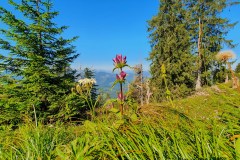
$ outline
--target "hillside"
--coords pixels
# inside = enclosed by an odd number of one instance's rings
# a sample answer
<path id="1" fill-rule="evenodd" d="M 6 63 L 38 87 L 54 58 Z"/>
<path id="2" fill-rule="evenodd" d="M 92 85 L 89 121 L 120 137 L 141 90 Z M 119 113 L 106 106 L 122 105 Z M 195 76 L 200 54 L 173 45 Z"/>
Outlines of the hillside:
<path id="1" fill-rule="evenodd" d="M 211 87 L 204 88 L 193 95 L 187 98 L 182 99 L 173 101 L 173 105 L 167 102 L 158 104 L 152 104 L 149 106 L 145 106 L 142 108 L 142 112 L 146 114 L 151 114 L 151 110 L 154 113 L 163 113 L 167 112 L 167 114 L 172 111 L 178 112 L 185 116 L 190 118 L 191 119 L 202 121 L 211 119 L 215 117 L 222 118 L 228 116 L 236 120 L 240 120 L 240 95 L 239 91 L 235 90 L 233 90 L 230 86 L 229 88 L 230 85 L 223 84 L 219 84 Z"/>
<path id="2" fill-rule="evenodd" d="M 224 84 L 220 84 L 209 88 L 204 88 L 194 95 L 187 98 L 173 101 L 172 104 L 168 102 L 146 105 L 139 109 L 136 117 L 133 109 L 129 108 L 125 116 L 121 118 L 116 110 L 102 108 L 97 117 L 90 121 L 84 121 L 82 125 L 69 124 L 65 125 L 60 123 L 45 126 L 40 124 L 36 128 L 31 121 L 13 131 L 8 127 L 2 128 L 0 132 L 0 147 L 0 159 L 9 159 L 9 157 L 26 157 L 33 159 L 50 157 L 50 159 L 149 159 L 153 160 L 158 159 L 237 159 L 240 155 L 240 93 Z"/>

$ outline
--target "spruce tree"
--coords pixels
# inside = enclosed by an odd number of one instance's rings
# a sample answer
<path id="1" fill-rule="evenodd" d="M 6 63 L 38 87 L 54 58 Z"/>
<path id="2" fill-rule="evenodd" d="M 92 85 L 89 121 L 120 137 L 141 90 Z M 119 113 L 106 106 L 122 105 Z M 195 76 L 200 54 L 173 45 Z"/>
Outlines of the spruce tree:
<path id="1" fill-rule="evenodd" d="M 193 55 L 197 55 L 196 64 L 196 74 L 197 72 L 196 79 L 196 89 L 200 89 L 202 85 L 210 85 L 216 82 L 221 82 L 222 80 L 221 76 L 223 71 L 227 71 L 226 70 L 222 64 L 216 61 L 215 56 L 223 47 L 224 44 L 231 48 L 235 46 L 232 42 L 232 40 L 228 40 L 225 36 L 231 28 L 237 24 L 235 23 L 230 23 L 228 19 L 221 17 L 222 11 L 228 6 L 234 5 L 238 3 L 232 1 L 230 2 L 226 0 L 220 0 L 216 1 L 212 0 L 199 0 L 195 1 L 189 0 L 185 0 L 186 6 L 186 10 L 192 15 L 188 22 L 190 27 L 191 39 L 193 51 Z M 212 74 L 214 74 L 214 78 L 212 78 Z"/>
<path id="2" fill-rule="evenodd" d="M 191 53 L 191 48 L 189 28 L 188 23 L 189 18 L 189 13 L 184 9 L 184 5 L 183 1 L 173 0 L 160 0 L 160 5 L 158 14 L 151 19 L 149 23 L 150 41 L 152 49 L 148 59 L 151 61 L 150 68 L 151 76 L 151 84 L 153 91 L 153 95 L 157 100 L 163 100 L 166 96 L 166 87 L 163 80 L 160 69 L 162 65 L 165 65 L 167 77 L 166 78 L 168 87 L 175 97 L 183 96 L 187 94 L 192 90 L 193 86 L 194 78 L 192 73 L 194 69 L 193 68 L 193 57 Z"/>
<path id="3" fill-rule="evenodd" d="M 67 27 L 65 26 L 58 27 L 53 21 L 58 14 L 58 12 L 52 11 L 53 4 L 52 4 L 51 0 L 22 0 L 21 3 L 17 3 L 12 0 L 8 2 L 25 18 L 21 19 L 6 9 L 0 6 L 0 21 L 8 27 L 0 30 L 1 37 L 0 40 L 0 49 L 7 51 L 7 55 L 1 54 L 0 58 L 1 84 L 0 84 L 3 89 L 2 93 L 6 98 L 1 99 L 1 110 L 10 113 L 17 110 L 20 114 L 32 113 L 35 108 L 38 116 L 47 118 L 51 115 L 52 119 L 60 110 L 63 110 L 65 106 L 63 101 L 65 96 L 70 93 L 70 89 L 74 82 L 75 78 L 75 70 L 70 69 L 70 65 L 77 56 L 74 49 L 75 48 L 71 43 L 78 37 L 74 37 L 70 39 L 64 39 L 61 35 Z"/>
<path id="4" fill-rule="evenodd" d="M 238 63 L 235 69 L 235 73 L 237 78 L 240 79 L 240 63 Z"/>
<path id="5" fill-rule="evenodd" d="M 238 63 L 235 70 L 235 73 L 240 74 L 240 63 Z"/>

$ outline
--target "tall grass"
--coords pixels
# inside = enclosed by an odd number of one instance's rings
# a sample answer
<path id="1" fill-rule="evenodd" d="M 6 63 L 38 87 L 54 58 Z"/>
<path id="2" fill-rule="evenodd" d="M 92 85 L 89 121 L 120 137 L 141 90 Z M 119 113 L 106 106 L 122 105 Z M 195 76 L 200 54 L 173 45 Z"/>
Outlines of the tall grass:
<path id="1" fill-rule="evenodd" d="M 25 159 L 56 159 L 60 160 L 73 159 L 83 160 L 100 159 L 130 159 L 137 160 L 148 159 L 152 160 L 165 159 L 239 159 L 239 150 L 240 118 L 240 107 L 239 93 L 228 89 L 224 86 L 220 86 L 221 92 L 216 92 L 211 89 L 206 91 L 206 95 L 194 97 L 190 97 L 184 100 L 174 101 L 175 106 L 166 103 L 162 104 L 152 104 L 141 108 L 138 114 L 137 120 L 132 120 L 128 117 L 123 118 L 121 123 L 116 125 L 118 118 L 115 113 L 106 113 L 97 117 L 91 121 L 84 121 L 82 125 L 63 124 L 45 125 L 41 125 L 41 123 L 37 126 L 30 122 L 25 124 L 14 130 L 8 126 L 2 126 L 0 130 L 0 159 Z"/>
<path id="2" fill-rule="evenodd" d="M 228 136 L 230 134 L 231 128 L 225 127 L 218 128 L 219 126 L 213 123 L 206 126 L 201 125 L 196 122 L 181 123 L 172 128 L 168 127 L 162 122 L 158 121 L 154 122 L 147 117 L 141 117 L 141 121 L 138 125 L 131 122 L 126 122 L 118 128 L 113 127 L 113 125 L 100 121 L 84 123 L 84 126 L 72 126 L 69 128 L 63 128 L 44 126 L 41 125 L 34 129 L 34 125 L 21 127 L 13 133 L 9 135 L 6 133 L 1 139 L 2 144 L 0 158 L 5 159 L 85 159 L 152 159 L 150 160 L 159 159 L 215 159 L 219 158 L 236 159 L 236 153 L 234 147 L 234 142 L 230 142 Z"/>
<path id="3" fill-rule="evenodd" d="M 1 129 L 0 135 L 1 134 L 0 140 L 1 144 L 0 153 L 0 159 L 6 160 L 15 159 L 19 160 L 20 159 L 24 160 L 43 159 L 52 159 L 56 158 L 55 149 L 57 145 L 59 145 L 64 144 L 69 142 L 75 138 L 73 133 L 67 132 L 64 129 L 64 127 L 59 128 L 59 126 L 45 126 L 40 124 L 37 128 L 34 123 L 29 123 L 23 126 L 19 126 L 19 128 L 14 131 L 11 130 L 11 128 L 6 128 L 2 130 Z"/>
<path id="4" fill-rule="evenodd" d="M 236 159 L 236 153 L 227 136 L 229 134 L 226 128 L 218 128 L 218 126 L 212 123 L 206 129 L 206 126 L 198 125 L 193 122 L 193 128 L 187 127 L 188 123 L 180 124 L 175 128 L 167 128 L 160 122 L 153 122 L 147 118 L 141 117 L 142 123 L 138 124 L 134 124 L 131 122 L 123 124 L 119 129 L 115 128 L 110 124 L 99 122 L 92 122 L 86 125 L 79 137 L 69 144 L 59 147 L 57 155 L 63 159 L 69 158 L 73 159 L 148 159 L 154 160 L 155 159 L 218 159 L 223 158 L 232 159 Z"/>

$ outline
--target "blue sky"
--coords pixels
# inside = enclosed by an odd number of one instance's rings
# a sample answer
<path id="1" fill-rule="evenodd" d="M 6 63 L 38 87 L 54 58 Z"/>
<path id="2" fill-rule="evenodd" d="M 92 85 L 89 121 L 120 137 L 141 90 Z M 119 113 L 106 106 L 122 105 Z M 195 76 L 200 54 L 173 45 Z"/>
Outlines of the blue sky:
<path id="1" fill-rule="evenodd" d="M 112 59 L 116 54 L 121 53 L 127 56 L 127 61 L 132 66 L 139 63 L 143 63 L 145 70 L 148 70 L 150 62 L 145 61 L 151 49 L 150 48 L 147 29 L 147 20 L 150 20 L 152 16 L 157 15 L 159 4 L 159 0 L 54 0 L 54 10 L 59 11 L 59 15 L 54 21 L 59 25 L 66 25 L 70 27 L 65 31 L 64 36 L 65 37 L 79 36 L 79 38 L 74 44 L 77 48 L 77 53 L 81 53 L 79 57 L 72 65 L 75 69 L 89 67 L 96 70 L 107 70 L 109 71 L 113 69 Z M 240 21 L 240 16 L 239 14 L 240 6 L 235 6 L 224 11 L 222 15 L 228 18 L 232 21 Z M 239 35 L 240 29 L 240 23 L 234 29 L 229 32 L 227 38 L 234 40 L 234 43 L 240 43 Z M 7 0 L 0 0 L 0 5 L 7 8 Z M 240 54 L 240 45 L 232 51 Z M 236 58 L 240 58 L 238 54 Z M 229 49 L 228 47 L 223 49 Z"/>
<path id="2" fill-rule="evenodd" d="M 130 65 L 134 65 L 140 63 L 144 63 L 146 69 L 148 64 L 145 60 L 150 50 L 150 46 L 148 42 L 147 24 L 146 21 L 156 14 L 158 9 L 158 0 L 68 0 L 55 3 L 55 8 L 61 12 L 57 20 L 70 26 L 69 30 L 65 33 L 72 35 L 76 34 L 80 36 L 79 40 L 75 43 L 78 51 L 81 55 L 73 65 L 75 67 L 84 66 L 93 67 L 94 69 L 107 70 L 112 70 L 113 66 L 112 63 L 112 59 L 116 54 L 121 53 L 127 56 L 127 60 Z"/>

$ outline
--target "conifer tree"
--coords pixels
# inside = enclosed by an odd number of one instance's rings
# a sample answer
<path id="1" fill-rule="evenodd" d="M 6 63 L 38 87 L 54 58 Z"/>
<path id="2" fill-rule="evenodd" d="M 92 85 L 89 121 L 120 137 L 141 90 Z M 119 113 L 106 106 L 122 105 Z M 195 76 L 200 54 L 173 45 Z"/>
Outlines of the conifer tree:
<path id="1" fill-rule="evenodd" d="M 191 53 L 190 33 L 188 32 L 189 26 L 187 25 L 190 17 L 188 12 L 184 9 L 184 5 L 183 1 L 173 0 L 160 0 L 160 5 L 158 14 L 151 19 L 149 23 L 150 41 L 152 49 L 148 59 L 151 61 L 150 67 L 150 71 L 152 76 L 151 81 L 151 85 L 153 89 L 153 96 L 158 100 L 162 100 L 166 95 L 166 90 L 165 85 L 163 81 L 160 69 L 163 64 L 166 66 L 166 72 L 167 76 L 168 86 L 171 92 L 176 96 L 182 96 L 186 94 L 190 91 L 193 87 L 194 78 L 192 73 L 193 71 L 193 57 Z"/>
<path id="2" fill-rule="evenodd" d="M 235 73 L 237 78 L 240 79 L 240 63 L 238 63 L 235 69 Z"/>
<path id="3" fill-rule="evenodd" d="M 188 22 L 190 27 L 192 47 L 193 49 L 193 54 L 197 55 L 196 66 L 197 67 L 196 74 L 197 72 L 196 81 L 196 89 L 200 89 L 202 85 L 212 85 L 213 81 L 217 82 L 221 82 L 221 77 L 218 79 L 212 79 L 212 71 L 214 75 L 219 75 L 226 70 L 222 68 L 225 67 L 220 63 L 216 61 L 215 56 L 222 48 L 224 44 L 232 48 L 235 46 L 232 42 L 232 40 L 228 40 L 225 36 L 231 28 L 237 24 L 235 23 L 230 23 L 228 19 L 221 17 L 222 11 L 228 6 L 232 5 L 237 4 L 237 2 L 224 0 L 220 0 L 216 1 L 212 0 L 199 0 L 195 1 L 189 0 L 185 0 L 186 6 L 186 10 L 192 15 Z"/>
<path id="4" fill-rule="evenodd" d="M 1 6 L 0 7 L 0 21 L 8 27 L 0 29 L 0 49 L 7 51 L 8 55 L 0 54 L 0 64 L 1 83 L 3 90 L 3 95 L 7 98 L 1 99 L 1 109 L 6 111 L 10 109 L 15 110 L 21 113 L 32 113 L 34 107 L 35 108 L 39 117 L 46 117 L 52 114 L 52 117 L 65 107 L 63 101 L 65 96 L 69 93 L 75 79 L 75 70 L 70 69 L 71 62 L 78 56 L 75 52 L 74 48 L 76 48 L 70 44 L 78 37 L 74 37 L 71 39 L 64 39 L 61 35 L 67 27 L 65 26 L 59 27 L 52 21 L 59 13 L 52 10 L 53 5 L 51 0 L 22 0 L 21 3 L 17 3 L 12 0 L 8 1 L 17 11 L 21 13 L 24 19 L 20 19 L 20 18 Z"/>
<path id="5" fill-rule="evenodd" d="M 240 74 L 240 63 L 238 63 L 235 70 L 236 73 Z"/>

